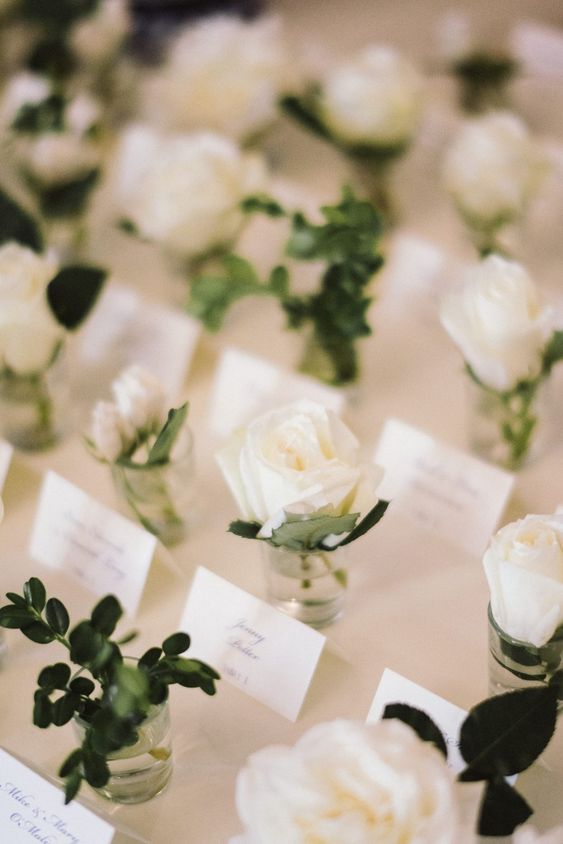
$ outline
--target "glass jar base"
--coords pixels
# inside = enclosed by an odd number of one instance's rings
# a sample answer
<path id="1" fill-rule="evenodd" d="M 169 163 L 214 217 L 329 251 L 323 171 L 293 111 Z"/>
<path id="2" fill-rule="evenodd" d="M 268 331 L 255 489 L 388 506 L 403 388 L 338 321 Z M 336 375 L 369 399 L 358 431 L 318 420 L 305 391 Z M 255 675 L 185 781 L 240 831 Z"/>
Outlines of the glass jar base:
<path id="1" fill-rule="evenodd" d="M 161 764 L 163 765 L 156 770 L 154 764 L 150 771 L 143 769 L 136 771 L 128 771 L 121 775 L 112 775 L 106 786 L 95 790 L 101 796 L 113 802 L 125 804 L 134 804 L 144 802 L 160 794 L 166 787 L 171 777 L 172 771 L 172 763 L 171 758 Z"/>
<path id="2" fill-rule="evenodd" d="M 344 595 L 339 595 L 331 600 L 319 601 L 312 600 L 306 601 L 295 599 L 276 599 L 270 597 L 269 602 L 275 607 L 289 616 L 316 629 L 322 628 L 337 620 L 342 615 L 344 603 Z"/>

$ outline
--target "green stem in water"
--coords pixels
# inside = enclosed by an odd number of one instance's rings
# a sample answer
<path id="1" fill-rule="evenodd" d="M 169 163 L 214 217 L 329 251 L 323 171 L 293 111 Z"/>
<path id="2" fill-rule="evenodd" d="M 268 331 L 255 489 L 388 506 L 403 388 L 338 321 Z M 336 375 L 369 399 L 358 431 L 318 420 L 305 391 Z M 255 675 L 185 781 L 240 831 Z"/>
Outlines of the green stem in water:
<path id="1" fill-rule="evenodd" d="M 316 552 L 313 556 L 320 558 L 323 562 L 327 570 L 342 587 L 346 587 L 347 583 L 347 576 L 344 569 L 333 569 L 332 562 L 330 557 L 327 553 L 321 552 Z M 312 567 L 308 560 L 309 554 L 300 554 L 301 564 L 301 572 L 308 572 Z M 311 580 L 307 578 L 303 578 L 301 581 L 301 589 L 307 589 L 311 588 L 312 584 Z"/>

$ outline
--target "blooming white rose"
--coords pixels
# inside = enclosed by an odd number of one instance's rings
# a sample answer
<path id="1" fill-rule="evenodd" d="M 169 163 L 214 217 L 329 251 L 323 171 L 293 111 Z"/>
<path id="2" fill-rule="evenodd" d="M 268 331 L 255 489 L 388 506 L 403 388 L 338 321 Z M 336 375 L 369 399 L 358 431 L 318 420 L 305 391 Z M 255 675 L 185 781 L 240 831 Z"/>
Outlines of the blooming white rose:
<path id="1" fill-rule="evenodd" d="M 452 293 L 443 300 L 440 312 L 441 321 L 450 336 L 460 349 L 466 361 L 482 383 L 498 391 L 510 391 L 519 381 L 538 377 L 541 368 L 543 352 L 551 332 L 549 309 L 541 306 L 536 288 L 523 266 L 496 255 L 491 255 L 468 270 L 464 284 L 460 290 Z"/>
<path id="2" fill-rule="evenodd" d="M 545 164 L 537 146 L 533 142 L 524 123 L 512 113 L 495 112 L 468 123 L 460 132 L 446 156 L 444 173 L 446 186 L 463 215 L 473 224 L 481 228 L 496 228 L 503 224 L 519 218 L 539 185 Z"/>
<path id="3" fill-rule="evenodd" d="M 90 436 L 91 445 L 98 459 L 113 463 L 122 455 L 127 452 L 135 440 L 135 431 L 122 416 L 116 405 L 110 402 L 100 401 L 94 407 L 92 413 Z"/>
<path id="4" fill-rule="evenodd" d="M 236 797 L 238 813 L 245 827 L 243 844 L 368 844 L 469 844 L 473 837 L 479 787 L 456 784 L 443 758 L 435 747 L 419 739 L 411 728 L 397 720 L 391 719 L 368 725 L 341 720 L 314 726 L 292 747 L 272 746 L 253 754 L 238 775 Z"/>
<path id="5" fill-rule="evenodd" d="M 126 132 L 122 142 L 117 169 L 117 187 L 123 210 L 142 236 L 160 243 L 171 252 L 186 258 L 203 254 L 214 248 L 232 243 L 244 224 L 244 216 L 239 207 L 241 200 L 247 195 L 264 189 L 265 174 L 262 162 L 257 156 L 242 153 L 233 141 L 210 133 L 200 133 L 164 138 L 146 127 L 136 126 Z"/>
<path id="6" fill-rule="evenodd" d="M 544 834 L 540 834 L 532 825 L 526 825 L 515 831 L 513 835 L 513 844 L 563 844 L 563 826 L 559 826 L 550 830 Z"/>
<path id="7" fill-rule="evenodd" d="M 416 128 L 420 111 L 421 78 L 413 66 L 393 48 L 381 46 L 370 46 L 363 50 L 356 59 L 335 68 L 322 83 L 321 98 L 322 115 L 326 123 L 338 138 L 347 143 L 387 147 L 405 144 L 411 140 Z"/>
<path id="8" fill-rule="evenodd" d="M 186 28 L 173 43 L 165 67 L 148 81 L 145 92 L 147 119 L 181 130 L 213 130 L 238 139 L 244 139 L 258 132 L 275 119 L 277 110 L 276 102 L 287 76 L 288 58 L 282 35 L 280 18 L 266 17 L 247 22 L 238 17 L 217 15 Z"/>
<path id="9" fill-rule="evenodd" d="M 0 247 L 0 363 L 20 374 L 32 373 L 43 369 L 49 364 L 57 345 L 64 337 L 64 329 L 56 320 L 48 304 L 46 293 L 47 286 L 57 273 L 57 265 L 51 255 L 40 255 L 16 242 L 8 242 Z"/>
<path id="10" fill-rule="evenodd" d="M 483 559 L 483 563 L 490 590 L 492 614 L 498 626 L 511 637 L 538 647 L 546 643 L 563 622 L 563 514 L 548 515 L 529 515 L 522 519 L 504 526 L 492 539 Z"/>
<path id="11" fill-rule="evenodd" d="M 133 365 L 124 370 L 111 386 L 117 408 L 125 424 L 140 432 L 154 431 L 162 426 L 165 416 L 165 393 L 158 379 L 148 371 L 137 365 Z"/>
<path id="12" fill-rule="evenodd" d="M 311 513 L 326 507 L 330 508 L 330 515 L 338 516 L 353 513 L 366 514 L 378 501 L 375 491 L 384 471 L 379 467 L 360 462 L 358 441 L 344 423 L 331 411 L 312 401 L 302 400 L 262 414 L 245 428 L 237 431 L 217 456 L 220 467 L 245 519 L 263 524 L 262 536 L 271 535 L 271 527 L 277 527 L 283 520 L 283 511 Z"/>
<path id="13" fill-rule="evenodd" d="M 94 142 L 79 137 L 71 131 L 43 133 L 34 138 L 24 141 L 19 145 L 18 154 L 22 165 L 32 177 L 44 186 L 51 186 L 77 180 L 96 169 L 100 163 L 100 150 Z"/>
<path id="14" fill-rule="evenodd" d="M 14 121 L 24 106 L 35 106 L 45 101 L 52 93 L 51 83 L 44 77 L 25 71 L 13 76 L 8 83 L 4 91 L 0 108 L 0 119 L 3 125 L 10 126 Z"/>
<path id="15" fill-rule="evenodd" d="M 120 48 L 131 27 L 131 23 L 127 0 L 101 0 L 93 14 L 80 19 L 72 28 L 70 34 L 70 45 L 84 63 L 101 65 L 111 58 Z"/>

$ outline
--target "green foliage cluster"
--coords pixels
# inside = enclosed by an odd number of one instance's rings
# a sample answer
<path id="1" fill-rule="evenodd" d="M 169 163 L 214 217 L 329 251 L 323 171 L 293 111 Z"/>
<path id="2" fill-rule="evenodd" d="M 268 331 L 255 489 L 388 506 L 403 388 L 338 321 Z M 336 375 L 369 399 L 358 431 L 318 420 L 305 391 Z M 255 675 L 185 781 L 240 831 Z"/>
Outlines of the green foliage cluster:
<path id="1" fill-rule="evenodd" d="M 41 644 L 57 641 L 67 649 L 69 662 L 79 668 L 74 673 L 67 661 L 45 666 L 39 674 L 34 699 L 33 722 L 37 727 L 62 726 L 74 717 L 81 719 L 85 727 L 83 742 L 65 760 L 58 772 L 65 782 L 65 803 L 70 802 L 76 795 L 84 779 L 94 788 L 103 787 L 109 779 L 108 757 L 137 742 L 139 728 L 155 708 L 167 700 L 169 685 L 176 684 L 190 688 L 199 688 L 208 695 L 215 695 L 215 681 L 220 678 L 215 670 L 199 660 L 182 657 L 191 644 L 187 633 L 179 632 L 166 638 L 159 647 L 150 647 L 135 664 L 125 662 L 120 646 L 131 640 L 132 635 L 116 641 L 112 637 L 123 610 L 114 595 L 106 596 L 95 606 L 89 618 L 80 622 L 69 631 L 70 617 L 65 605 L 56 598 L 47 598 L 45 587 L 38 578 L 33 577 L 24 584 L 22 595 L 7 593 L 9 604 L 0 608 L 0 627 L 19 629 L 31 641 Z"/>

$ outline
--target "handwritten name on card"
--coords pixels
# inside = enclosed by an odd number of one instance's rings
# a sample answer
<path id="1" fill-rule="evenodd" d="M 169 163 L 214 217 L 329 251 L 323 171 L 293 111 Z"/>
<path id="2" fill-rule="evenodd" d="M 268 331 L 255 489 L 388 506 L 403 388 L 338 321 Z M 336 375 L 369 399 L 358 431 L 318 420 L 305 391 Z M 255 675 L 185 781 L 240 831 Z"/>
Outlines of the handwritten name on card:
<path id="1" fill-rule="evenodd" d="M 13 454 L 13 448 L 11 444 L 3 440 L 0 440 L 0 492 L 2 491 L 4 486 L 11 462 Z"/>
<path id="2" fill-rule="evenodd" d="M 374 456 L 375 462 L 386 469 L 380 492 L 383 497 L 393 499 L 393 511 L 403 513 L 418 525 L 472 554 L 482 554 L 504 510 L 514 483 L 513 475 L 439 442 L 427 434 L 396 419 L 390 419 L 386 423 Z"/>
<path id="3" fill-rule="evenodd" d="M 323 385 L 308 377 L 291 373 L 266 360 L 231 347 L 224 352 L 219 363 L 214 383 L 210 413 L 210 420 L 213 433 L 219 437 L 224 438 L 237 428 L 274 406 L 304 398 L 309 398 L 338 413 L 342 412 L 345 401 L 343 395 L 335 389 Z"/>
<path id="4" fill-rule="evenodd" d="M 461 726 L 467 715 L 466 711 L 391 670 L 386 668 L 383 674 L 367 718 L 367 723 L 372 723 L 379 720 L 382 716 L 386 705 L 392 703 L 405 703 L 423 711 L 434 721 L 443 734 L 448 751 L 448 765 L 457 773 L 464 769 L 466 765 L 459 751 L 459 735 Z"/>
<path id="5" fill-rule="evenodd" d="M 325 643 L 325 637 L 303 624 L 291 618 L 204 568 L 198 567 L 181 622 L 181 628 L 189 632 L 192 642 L 191 651 L 194 656 L 209 663 L 219 671 L 222 677 L 249 695 L 290 720 L 296 721 Z"/>
<path id="6" fill-rule="evenodd" d="M 33 841 L 49 844 L 110 844 L 115 834 L 115 828 L 76 801 L 65 806 L 63 791 L 49 782 L 0 747 L 0 839 L 7 844 L 28 844 Z"/>
<path id="7" fill-rule="evenodd" d="M 52 568 L 59 568 L 70 574 L 96 595 L 104 595 L 111 591 L 117 596 L 130 616 L 136 613 L 142 594 L 156 545 L 156 538 L 124 517 L 108 508 L 56 473 L 49 471 L 44 478 L 30 544 L 30 554 L 34 560 Z"/>

